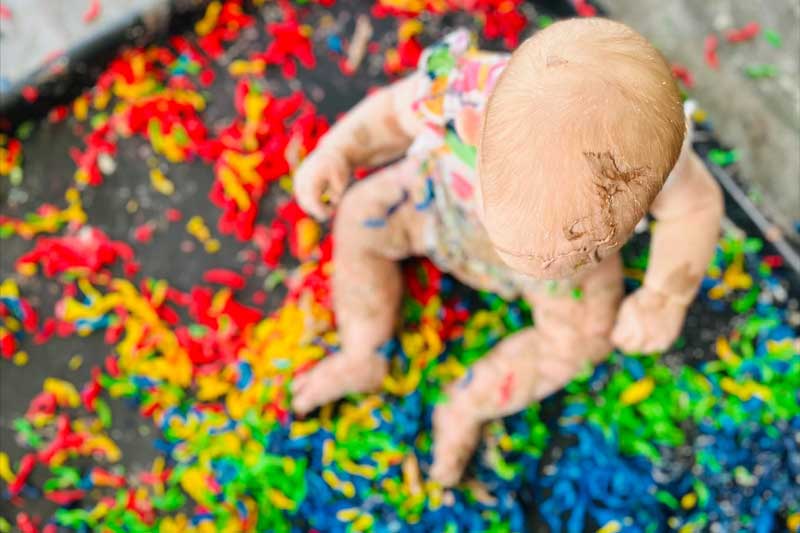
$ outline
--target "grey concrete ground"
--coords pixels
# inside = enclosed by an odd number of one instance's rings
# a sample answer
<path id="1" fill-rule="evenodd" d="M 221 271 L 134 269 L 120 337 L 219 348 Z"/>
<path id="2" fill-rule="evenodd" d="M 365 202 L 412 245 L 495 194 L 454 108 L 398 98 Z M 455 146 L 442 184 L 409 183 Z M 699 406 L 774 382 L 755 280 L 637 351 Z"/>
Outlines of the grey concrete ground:
<path id="1" fill-rule="evenodd" d="M 131 229 L 156 218 L 174 202 L 188 216 L 198 214 L 209 220 L 216 218 L 217 209 L 210 204 L 206 194 L 212 180 L 211 167 L 198 163 L 173 166 L 168 174 L 180 193 L 172 197 L 154 197 L 148 184 L 141 149 L 147 150 L 140 139 L 129 139 L 120 146 L 116 173 L 109 177 L 107 186 L 86 190 L 83 199 L 92 221 L 115 239 L 129 240 Z M 31 362 L 25 368 L 6 365 L 0 375 L 0 433 L 1 449 L 10 453 L 15 463 L 23 452 L 12 439 L 9 422 L 24 412 L 27 402 L 40 388 L 43 376 L 58 376 L 77 383 L 84 382 L 91 367 L 100 363 L 108 351 L 100 335 L 59 340 L 31 350 Z M 59 202 L 66 186 L 70 183 L 72 166 L 67 149 L 80 141 L 68 122 L 57 124 L 43 124 L 26 143 L 25 176 L 25 197 L 15 204 L 0 201 L 0 211 L 17 217 L 42 201 Z M 223 252 L 213 257 L 199 251 L 181 252 L 179 272 L 175 268 L 175 254 L 186 235 L 181 224 L 159 229 L 161 242 L 155 246 L 132 243 L 149 276 L 173 280 L 176 287 L 185 290 L 201 279 L 203 272 L 211 266 L 240 269 L 241 259 L 235 252 L 243 244 L 223 237 Z M 301 70 L 302 86 L 312 94 L 325 95 L 319 110 L 330 117 L 352 106 L 369 87 L 386 79 L 363 76 L 352 78 L 331 75 L 333 64 L 323 58 L 328 67 L 310 71 Z M 124 461 L 130 473 L 147 467 L 155 453 L 151 443 L 153 430 L 122 402 L 113 401 L 114 423 L 111 435 L 123 447 Z M 730 320 L 729 316 L 709 311 L 704 303 L 694 305 L 687 322 L 687 349 L 682 350 L 692 361 L 701 357 Z M 231 108 L 233 84 L 221 77 L 211 91 L 210 106 L 205 115 L 207 124 L 214 124 L 233 113 Z M 12 275 L 14 259 L 29 248 L 29 243 L 16 239 L 6 241 L 0 259 L 0 278 Z M 59 291 L 50 292 L 51 285 L 33 286 L 42 280 L 32 277 L 22 289 L 28 294 L 42 294 L 42 300 L 33 302 L 47 313 L 52 308 L 52 300 Z M 27 508 L 48 517 L 54 507 L 42 498 Z M 728 201 L 728 215 L 736 223 L 746 227 L 747 219 Z M 70 371 L 68 362 L 73 354 L 83 354 L 85 363 L 80 369 Z M 262 284 L 264 273 L 259 273 L 249 281 L 248 293 Z M 0 516 L 12 517 L 16 509 L 0 501 Z M 134 214 L 125 207 L 132 196 L 141 206 Z M 541 464 L 551 466 L 557 455 L 549 451 Z M 388 22 L 383 26 L 376 26 L 376 33 L 386 35 L 392 25 Z M 102 0 L 104 7 L 126 3 L 122 0 Z M 32 10 L 33 0 L 12 2 Z M 530 531 L 543 531 L 544 526 L 534 520 Z M 36 4 L 54 6 L 59 0 L 41 0 Z M 268 306 L 281 301 L 280 295 L 271 295 Z M 266 205 L 263 221 L 271 218 L 271 207 Z M 30 53 L 42 41 L 32 39 Z M 275 79 L 279 92 L 289 90 Z M 78 28 L 80 16 L 69 23 Z"/>
<path id="2" fill-rule="evenodd" d="M 671 61 L 683 64 L 694 74 L 695 86 L 690 93 L 708 113 L 721 141 L 739 150 L 741 155 L 740 166 L 742 181 L 749 185 L 754 196 L 763 196 L 760 207 L 788 230 L 800 220 L 800 1 L 789 0 L 598 0 L 611 16 L 628 23 L 653 41 Z M 776 31 L 782 36 L 782 48 L 775 49 L 760 34 L 754 41 L 729 45 L 722 36 L 727 29 L 743 27 L 749 21 L 757 21 L 762 28 Z M 712 33 L 720 35 L 720 70 L 709 69 L 703 58 L 704 37 Z M 772 79 L 751 79 L 743 72 L 746 65 L 775 64 L 780 73 Z"/>
<path id="3" fill-rule="evenodd" d="M 91 36 L 106 30 L 127 14 L 149 8 L 158 4 L 166 4 L 166 0 L 99 0 L 100 10 L 98 17 L 89 22 L 84 22 L 83 17 L 93 0 L 3 0 L 3 4 L 11 11 L 11 20 L 0 19 L 0 77 L 6 80 L 1 86 L 19 79 L 32 72 L 51 54 L 71 47 Z"/>

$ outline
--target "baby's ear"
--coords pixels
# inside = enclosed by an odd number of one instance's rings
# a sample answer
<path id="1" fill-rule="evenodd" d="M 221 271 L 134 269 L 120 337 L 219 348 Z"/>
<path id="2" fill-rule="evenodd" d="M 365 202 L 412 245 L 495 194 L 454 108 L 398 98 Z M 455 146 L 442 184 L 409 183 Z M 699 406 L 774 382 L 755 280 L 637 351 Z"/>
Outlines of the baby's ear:
<path id="1" fill-rule="evenodd" d="M 459 112 L 455 120 L 455 125 L 456 131 L 460 138 L 467 144 L 473 146 L 477 146 L 479 140 L 482 116 L 480 112 L 474 108 L 469 106 L 464 106 Z"/>

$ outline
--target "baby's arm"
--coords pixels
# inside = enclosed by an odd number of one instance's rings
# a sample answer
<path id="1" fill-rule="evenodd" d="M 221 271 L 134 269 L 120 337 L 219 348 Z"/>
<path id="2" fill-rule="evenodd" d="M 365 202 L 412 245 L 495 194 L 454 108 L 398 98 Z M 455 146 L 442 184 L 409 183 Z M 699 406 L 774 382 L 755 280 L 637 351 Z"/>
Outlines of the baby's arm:
<path id="1" fill-rule="evenodd" d="M 653 235 L 650 254 L 650 263 L 643 285 L 654 291 L 662 293 L 679 303 L 687 306 L 693 299 L 714 252 L 719 236 L 720 223 L 724 210 L 723 195 L 718 185 L 697 155 L 691 150 L 677 170 L 675 182 L 668 185 L 659 195 L 651 206 L 651 211 L 657 221 Z"/>
<path id="2" fill-rule="evenodd" d="M 680 333 L 688 306 L 693 299 L 715 250 L 724 209 L 723 197 L 720 188 L 696 154 L 689 148 L 684 150 L 669 182 L 657 197 L 651 207 L 651 212 L 657 221 L 652 236 L 649 264 L 642 287 L 623 303 L 612 338 L 617 346 L 626 352 L 651 352 L 667 349 Z"/>
<path id="3" fill-rule="evenodd" d="M 419 82 L 423 81 L 417 73 L 388 86 L 380 89 L 367 97 L 337 122 L 321 140 L 314 152 L 303 163 L 295 174 L 295 189 L 298 201 L 303 209 L 319 219 L 325 219 L 331 214 L 331 210 L 340 199 L 347 185 L 353 168 L 362 165 L 377 166 L 397 158 L 405 152 L 422 126 L 413 110 L 413 102 L 418 93 Z M 326 204 L 322 195 L 328 195 L 330 203 Z"/>

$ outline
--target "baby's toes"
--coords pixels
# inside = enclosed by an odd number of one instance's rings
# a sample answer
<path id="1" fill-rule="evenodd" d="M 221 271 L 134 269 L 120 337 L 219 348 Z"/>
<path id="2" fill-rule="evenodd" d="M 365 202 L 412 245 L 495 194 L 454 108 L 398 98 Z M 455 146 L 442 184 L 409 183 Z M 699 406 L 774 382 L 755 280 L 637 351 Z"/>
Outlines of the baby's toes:
<path id="1" fill-rule="evenodd" d="M 433 462 L 430 472 L 430 477 L 445 487 L 449 487 L 458 483 L 475 449 L 477 442 L 477 431 L 470 430 L 462 426 L 461 431 L 451 433 L 447 435 L 441 435 L 442 442 L 435 445 Z M 435 435 L 434 440 L 440 437 Z"/>
<path id="2" fill-rule="evenodd" d="M 457 484 L 460 479 L 464 466 L 457 460 L 451 457 L 440 457 L 435 459 L 429 473 L 430 478 L 444 487 L 451 487 Z"/>
<path id="3" fill-rule="evenodd" d="M 291 406 L 293 411 L 300 416 L 304 416 L 325 401 L 328 396 L 335 396 L 328 390 L 332 384 L 329 379 L 325 379 L 327 374 L 324 363 L 320 363 L 313 368 L 306 372 L 297 376 L 293 382 L 291 387 L 292 397 Z"/>
<path id="4" fill-rule="evenodd" d="M 314 408 L 313 394 L 309 391 L 308 387 L 292 390 L 291 408 L 294 413 L 299 416 L 304 416 Z"/>
<path id="5" fill-rule="evenodd" d="M 434 450 L 433 464 L 430 471 L 430 477 L 444 486 L 452 486 L 458 482 L 476 447 L 480 432 L 480 423 L 476 420 L 462 412 L 458 412 L 449 405 L 445 404 L 437 408 L 434 414 Z"/>
<path id="6" fill-rule="evenodd" d="M 297 395 L 305 388 L 308 383 L 309 379 L 309 375 L 308 371 L 296 375 L 293 377 L 290 385 L 290 389 L 293 395 Z"/>

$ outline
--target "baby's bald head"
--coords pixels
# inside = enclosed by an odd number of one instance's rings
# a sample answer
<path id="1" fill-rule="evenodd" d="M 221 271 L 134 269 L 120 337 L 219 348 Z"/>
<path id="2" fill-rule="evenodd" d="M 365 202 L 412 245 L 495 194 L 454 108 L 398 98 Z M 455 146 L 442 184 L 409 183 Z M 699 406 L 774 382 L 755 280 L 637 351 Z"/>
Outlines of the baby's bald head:
<path id="1" fill-rule="evenodd" d="M 537 33 L 517 48 L 487 103 L 479 148 L 479 166 L 484 224 L 501 258 L 513 269 L 541 279 L 558 279 L 572 277 L 585 266 L 598 262 L 621 247 L 652 202 L 678 158 L 685 133 L 685 123 L 679 92 L 664 58 L 644 37 L 622 24 L 603 19 L 577 19 L 557 23 Z"/>

